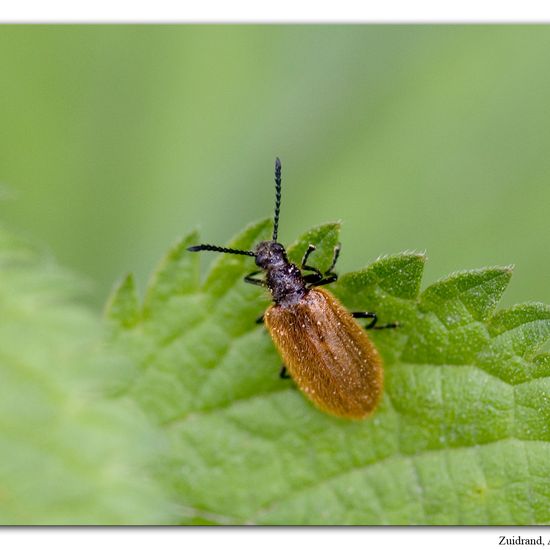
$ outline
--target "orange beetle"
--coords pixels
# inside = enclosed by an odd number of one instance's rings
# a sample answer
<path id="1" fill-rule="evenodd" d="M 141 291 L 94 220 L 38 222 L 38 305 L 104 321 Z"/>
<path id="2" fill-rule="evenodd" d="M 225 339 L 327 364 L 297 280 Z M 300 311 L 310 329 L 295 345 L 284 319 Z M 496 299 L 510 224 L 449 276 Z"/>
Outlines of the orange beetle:
<path id="1" fill-rule="evenodd" d="M 362 419 L 375 409 L 383 390 L 383 370 L 380 355 L 363 329 L 353 318 L 367 318 L 372 320 L 365 328 L 369 329 L 396 328 L 398 323 L 376 326 L 377 316 L 370 312 L 348 312 L 331 293 L 318 287 L 337 281 L 337 276 L 333 270 L 339 255 L 340 247 L 335 247 L 332 264 L 326 272 L 322 273 L 314 267 L 307 265 L 308 256 L 315 250 L 315 246 L 310 244 L 302 260 L 301 269 L 288 260 L 285 249 L 277 240 L 281 195 L 281 161 L 277 158 L 275 164 L 276 197 L 273 240 L 260 242 L 253 251 L 238 250 L 205 244 L 188 247 L 189 252 L 211 251 L 252 256 L 260 270 L 245 276 L 245 282 L 269 288 L 274 302 L 259 320 L 264 322 L 284 362 L 280 377 L 291 376 L 303 393 L 320 409 L 335 416 L 351 419 Z M 264 271 L 265 278 L 255 278 Z"/>

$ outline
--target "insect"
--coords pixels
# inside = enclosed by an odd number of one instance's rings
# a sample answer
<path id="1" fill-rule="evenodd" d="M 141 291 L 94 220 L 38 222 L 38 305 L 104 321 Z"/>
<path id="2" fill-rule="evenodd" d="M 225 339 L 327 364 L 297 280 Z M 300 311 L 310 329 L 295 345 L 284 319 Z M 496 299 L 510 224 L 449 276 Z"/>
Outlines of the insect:
<path id="1" fill-rule="evenodd" d="M 317 248 L 310 243 L 301 262 L 301 269 L 289 261 L 284 246 L 277 241 L 281 198 L 281 163 L 278 157 L 275 162 L 276 199 L 272 240 L 260 242 L 253 251 L 239 250 L 204 244 L 188 247 L 190 252 L 207 251 L 252 256 L 260 269 L 251 273 L 244 278 L 245 282 L 267 288 L 271 292 L 273 303 L 257 322 L 264 322 L 284 362 L 280 375 L 284 378 L 290 375 L 303 393 L 320 409 L 339 418 L 362 419 L 374 410 L 381 396 L 383 388 L 383 370 L 380 355 L 364 330 L 353 318 L 371 319 L 365 329 L 396 328 L 397 322 L 377 327 L 377 314 L 369 312 L 348 312 L 330 292 L 319 287 L 335 282 L 338 275 L 333 271 L 340 252 L 340 244 L 335 247 L 331 267 L 324 273 L 307 263 L 310 255 Z M 256 277 L 264 271 L 265 278 Z"/>

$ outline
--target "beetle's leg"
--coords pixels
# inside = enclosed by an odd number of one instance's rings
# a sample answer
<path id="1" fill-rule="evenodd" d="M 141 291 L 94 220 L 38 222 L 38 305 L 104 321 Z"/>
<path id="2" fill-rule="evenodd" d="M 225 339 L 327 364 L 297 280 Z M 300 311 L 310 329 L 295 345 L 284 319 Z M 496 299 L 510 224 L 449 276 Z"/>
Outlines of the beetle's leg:
<path id="1" fill-rule="evenodd" d="M 315 249 L 314 245 L 310 244 L 302 262 L 302 269 L 308 269 L 314 271 L 314 272 L 303 277 L 309 288 L 317 286 L 326 285 L 334 282 L 338 279 L 338 275 L 332 271 L 336 264 L 340 253 L 341 245 L 337 244 L 334 249 L 333 258 L 332 262 L 328 270 L 322 275 L 319 270 L 305 265 L 305 262 L 311 252 Z"/>
<path id="2" fill-rule="evenodd" d="M 285 365 L 282 365 L 279 375 L 280 378 L 283 379 L 290 379 L 291 377 L 288 373 L 288 372 Z"/>
<path id="3" fill-rule="evenodd" d="M 308 248 L 305 253 L 302 260 L 301 265 L 301 270 L 305 270 L 314 272 L 315 275 L 319 276 L 319 278 L 322 278 L 322 273 L 317 268 L 310 266 L 307 265 L 307 260 L 309 256 L 312 252 L 316 250 L 316 249 L 315 245 L 311 244 L 309 244 Z"/>
<path id="4" fill-rule="evenodd" d="M 306 262 L 309 256 L 312 252 L 316 250 L 316 246 L 310 243 L 306 251 L 302 260 L 301 267 L 302 270 L 308 270 L 321 275 L 320 270 L 312 266 L 308 266 Z M 340 252 L 341 248 L 341 244 L 339 243 L 334 247 L 333 258 L 332 262 L 329 268 L 325 271 L 323 275 L 332 275 L 332 271 L 336 265 Z"/>
<path id="5" fill-rule="evenodd" d="M 339 243 L 335 246 L 333 254 L 333 259 L 331 265 L 324 275 L 326 276 L 330 274 L 332 274 L 332 270 L 333 270 L 338 260 L 341 248 L 341 244 Z"/>
<path id="6" fill-rule="evenodd" d="M 372 312 L 352 312 L 352 316 L 355 318 L 366 318 L 371 319 L 371 322 L 366 325 L 365 329 L 369 330 L 370 329 L 378 330 L 394 328 L 398 328 L 400 326 L 397 322 L 385 324 L 387 325 L 376 326 L 378 319 L 377 314 Z"/>
<path id="7" fill-rule="evenodd" d="M 323 279 L 323 275 L 319 273 L 309 273 L 311 274 L 303 275 L 302 277 L 303 281 L 307 284 L 311 286 L 313 286 L 317 283 Z"/>
<path id="8" fill-rule="evenodd" d="M 251 284 L 259 286 L 266 287 L 267 283 L 262 279 L 258 279 L 254 278 L 254 276 L 262 272 L 260 271 L 255 271 L 246 276 L 245 275 L 244 281 Z M 264 320 L 264 314 L 263 314 L 257 318 L 255 322 L 257 323 L 255 324 L 263 324 Z"/>
<path id="9" fill-rule="evenodd" d="M 263 279 L 258 279 L 253 277 L 258 274 L 262 272 L 260 271 L 256 271 L 251 273 L 244 277 L 244 281 L 251 284 L 264 287 L 268 285 L 267 284 Z"/>
<path id="10" fill-rule="evenodd" d="M 303 277 L 304 282 L 305 281 L 309 288 L 313 287 L 326 285 L 332 283 L 336 281 L 338 277 L 336 273 L 332 273 L 325 276 L 314 274 L 309 274 Z"/>
<path id="11" fill-rule="evenodd" d="M 340 256 L 340 242 L 334 248 L 334 252 L 332 258 L 332 262 L 327 270 L 323 274 L 323 276 L 316 280 L 311 280 L 310 282 L 311 286 L 316 286 L 327 285 L 334 282 L 334 281 L 338 280 L 338 274 L 333 271 L 335 265 L 338 260 L 338 256 Z M 305 278 L 310 277 L 307 274 Z M 310 244 L 309 246 L 314 246 Z"/>

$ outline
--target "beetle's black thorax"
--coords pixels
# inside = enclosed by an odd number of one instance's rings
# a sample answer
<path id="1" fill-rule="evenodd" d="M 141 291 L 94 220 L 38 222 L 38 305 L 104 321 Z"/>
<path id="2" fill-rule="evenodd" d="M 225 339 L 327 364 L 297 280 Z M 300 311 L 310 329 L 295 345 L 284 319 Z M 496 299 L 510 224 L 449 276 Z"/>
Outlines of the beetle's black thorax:
<path id="1" fill-rule="evenodd" d="M 289 262 L 285 265 L 280 267 L 273 267 L 268 269 L 266 275 L 266 281 L 275 303 L 282 306 L 289 306 L 294 304 L 301 300 L 307 292 L 301 273 L 297 266 Z"/>
<path id="2" fill-rule="evenodd" d="M 290 306 L 300 301 L 308 292 L 299 268 L 296 265 L 289 262 L 284 248 L 281 244 L 274 241 L 265 241 L 258 244 L 256 248 L 256 264 L 261 268 L 266 271 L 266 282 L 275 303 L 282 306 Z"/>

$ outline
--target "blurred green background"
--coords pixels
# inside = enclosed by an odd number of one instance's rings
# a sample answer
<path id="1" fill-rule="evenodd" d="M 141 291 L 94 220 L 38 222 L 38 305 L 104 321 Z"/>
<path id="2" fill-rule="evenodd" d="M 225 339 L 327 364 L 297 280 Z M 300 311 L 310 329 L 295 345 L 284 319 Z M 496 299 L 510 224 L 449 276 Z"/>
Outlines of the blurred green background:
<path id="1" fill-rule="evenodd" d="M 1 83 L 0 122 L 0 216 L 8 228 L 48 247 L 61 263 L 84 274 L 94 284 L 89 299 L 99 310 L 115 280 L 132 270 L 142 285 L 169 245 L 193 228 L 200 227 L 204 241 L 220 245 L 250 221 L 271 215 L 273 204 L 272 170 L 275 155 L 282 158 L 284 184 L 280 239 L 288 243 L 310 226 L 337 219 L 343 220 L 341 272 L 363 266 L 382 254 L 412 249 L 428 251 L 426 284 L 454 270 L 513 263 L 517 271 L 504 301 L 550 300 L 550 269 L 548 213 L 550 202 L 550 26 L 105 26 L 4 26 L 0 28 Z"/>

